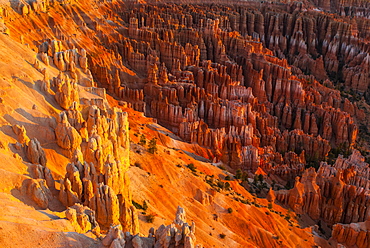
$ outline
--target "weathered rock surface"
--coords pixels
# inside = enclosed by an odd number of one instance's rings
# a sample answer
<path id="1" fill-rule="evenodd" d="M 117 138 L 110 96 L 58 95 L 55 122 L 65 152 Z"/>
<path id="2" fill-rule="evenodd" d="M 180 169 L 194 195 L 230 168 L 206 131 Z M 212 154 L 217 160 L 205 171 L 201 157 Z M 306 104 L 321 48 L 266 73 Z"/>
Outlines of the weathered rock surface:
<path id="1" fill-rule="evenodd" d="M 28 169 L 32 178 L 37 179 L 45 179 L 47 187 L 50 189 L 55 188 L 55 183 L 54 178 L 49 168 L 46 167 L 41 165 L 42 164 L 29 164 Z"/>
<path id="2" fill-rule="evenodd" d="M 122 230 L 122 225 L 113 226 L 110 228 L 108 233 L 105 238 L 101 241 L 105 247 L 121 247 L 148 248 L 161 247 L 165 248 L 174 247 L 194 248 L 196 240 L 195 235 L 195 226 L 194 222 L 190 227 L 186 222 L 186 214 L 183 208 L 178 207 L 175 219 L 172 224 L 166 226 L 162 225 L 155 231 L 153 227 L 149 232 L 148 237 L 141 237 L 137 235 L 134 236 L 127 232 L 125 234 Z"/>
<path id="3" fill-rule="evenodd" d="M 333 228 L 331 242 L 335 242 L 338 246 L 342 245 L 346 247 L 353 247 L 364 248 L 368 247 L 369 243 L 370 227 L 370 218 L 364 222 L 353 223 L 349 224 L 343 224 L 339 223 L 334 225 Z"/>
<path id="4" fill-rule="evenodd" d="M 286 191 L 276 191 L 276 199 L 283 203 L 288 204 L 292 209 L 298 213 L 307 213 L 312 219 L 317 220 L 321 219 L 331 226 L 337 223 L 347 224 L 366 221 L 370 215 L 369 208 L 370 204 L 369 189 L 369 166 L 359 152 L 360 151 L 354 150 L 351 156 L 347 160 L 340 155 L 333 166 L 331 166 L 323 162 L 320 167 L 317 174 L 313 168 L 307 169 L 303 174 L 301 178 L 297 178 L 293 189 Z"/>
<path id="5" fill-rule="evenodd" d="M 54 81 L 55 86 L 56 84 L 56 89 L 55 98 L 56 100 L 60 105 L 63 109 L 68 109 L 72 106 L 73 102 L 79 102 L 78 88 L 77 83 L 72 80 L 70 80 L 68 76 L 64 78 L 63 79 L 63 75 L 61 78 L 55 78 Z"/>
<path id="6" fill-rule="evenodd" d="M 82 140 L 81 136 L 78 132 L 74 127 L 70 125 L 67 115 L 63 112 L 58 116 L 57 125 L 55 131 L 57 143 L 60 147 L 66 150 L 71 154 L 73 154 L 74 150 L 80 147 Z"/>
<path id="7" fill-rule="evenodd" d="M 89 231 L 91 231 L 98 236 L 100 232 L 100 228 L 96 220 L 94 211 L 85 206 L 83 206 L 79 204 L 75 204 L 67 209 L 65 214 L 66 214 L 67 219 L 71 221 L 73 226 L 75 227 L 77 232 L 81 233 L 85 233 Z"/>
<path id="8" fill-rule="evenodd" d="M 23 182 L 21 190 L 22 194 L 26 195 L 27 196 L 37 204 L 39 208 L 44 209 L 46 209 L 48 206 L 53 197 L 52 194 L 46 184 L 46 181 L 43 179 L 27 179 Z"/>
<path id="9" fill-rule="evenodd" d="M 41 164 L 42 166 L 46 166 L 47 161 L 45 153 L 43 149 L 40 144 L 40 142 L 36 139 L 38 138 L 33 138 L 28 142 L 26 150 L 27 150 L 27 158 L 34 164 Z"/>
<path id="10" fill-rule="evenodd" d="M 61 182 L 61 188 L 59 196 L 60 201 L 67 207 L 80 203 L 94 210 L 96 214 L 96 220 L 102 227 L 107 228 L 112 224 L 116 225 L 121 223 L 125 231 L 137 234 L 139 229 L 136 211 L 132 206 L 129 188 L 129 180 L 126 173 L 129 165 L 129 149 L 128 126 L 127 114 L 116 108 L 106 109 L 101 109 L 95 105 L 85 107 L 81 112 L 74 106 L 70 109 L 60 114 L 56 131 L 56 135 L 59 146 L 65 149 L 69 149 L 71 156 L 75 162 L 71 163 L 67 165 L 65 178 Z"/>
<path id="11" fill-rule="evenodd" d="M 26 145 L 28 144 L 30 140 L 28 136 L 27 135 L 26 130 L 24 126 L 14 125 L 13 124 L 12 128 L 14 132 L 17 136 L 18 142 L 22 144 L 22 145 Z"/>

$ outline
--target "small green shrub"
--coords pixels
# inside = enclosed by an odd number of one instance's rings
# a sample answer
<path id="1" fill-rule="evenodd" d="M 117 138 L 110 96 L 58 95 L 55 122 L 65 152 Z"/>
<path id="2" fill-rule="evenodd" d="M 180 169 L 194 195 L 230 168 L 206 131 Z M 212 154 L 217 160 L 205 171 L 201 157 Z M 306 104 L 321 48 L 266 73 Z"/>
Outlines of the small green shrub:
<path id="1" fill-rule="evenodd" d="M 232 213 L 233 211 L 233 209 L 232 208 L 228 208 L 228 213 Z"/>
<path id="2" fill-rule="evenodd" d="M 192 163 L 188 164 L 187 166 L 192 172 L 196 172 L 197 167 Z"/>
<path id="3" fill-rule="evenodd" d="M 289 208 L 287 215 L 286 213 L 285 219 L 288 221 L 290 221 L 291 217 L 291 212 Z"/>
<path id="4" fill-rule="evenodd" d="M 134 205 L 136 209 L 143 209 L 143 206 L 142 205 L 138 203 L 133 200 L 132 201 L 133 207 Z"/>
<path id="5" fill-rule="evenodd" d="M 270 211 L 273 207 L 273 205 L 270 201 L 268 204 L 268 208 Z"/>
<path id="6" fill-rule="evenodd" d="M 258 180 L 261 182 L 263 182 L 264 179 L 262 174 L 259 174 L 258 176 Z"/>
<path id="7" fill-rule="evenodd" d="M 146 211 L 148 208 L 148 206 L 145 200 L 144 200 L 142 205 L 138 203 L 133 200 L 132 201 L 133 207 L 134 205 L 136 209 L 140 209 Z"/>
<path id="8" fill-rule="evenodd" d="M 147 203 L 144 199 L 143 204 L 142 206 L 144 211 L 145 211 L 149 208 L 148 207 Z"/>
<path id="9" fill-rule="evenodd" d="M 150 214 L 146 216 L 147 223 L 153 223 L 155 218 L 155 215 L 151 214 Z"/>
<path id="10" fill-rule="evenodd" d="M 242 171 L 241 171 L 239 168 L 236 172 L 235 178 L 237 179 L 241 179 L 243 175 Z"/>
<path id="11" fill-rule="evenodd" d="M 223 233 L 219 235 L 221 239 L 223 239 L 227 236 Z"/>
<path id="12" fill-rule="evenodd" d="M 152 154 L 155 154 L 156 153 L 158 149 L 157 150 L 156 138 L 152 138 L 149 142 L 148 147 L 148 152 Z"/>
<path id="13" fill-rule="evenodd" d="M 139 145 L 144 146 L 146 145 L 146 138 L 143 133 L 140 137 Z"/>
<path id="14" fill-rule="evenodd" d="M 222 189 L 224 189 L 225 185 L 225 183 L 221 181 L 218 181 L 217 184 L 218 187 Z"/>
<path id="15" fill-rule="evenodd" d="M 228 190 L 230 187 L 230 183 L 229 182 L 225 182 L 224 187 L 224 189 Z"/>

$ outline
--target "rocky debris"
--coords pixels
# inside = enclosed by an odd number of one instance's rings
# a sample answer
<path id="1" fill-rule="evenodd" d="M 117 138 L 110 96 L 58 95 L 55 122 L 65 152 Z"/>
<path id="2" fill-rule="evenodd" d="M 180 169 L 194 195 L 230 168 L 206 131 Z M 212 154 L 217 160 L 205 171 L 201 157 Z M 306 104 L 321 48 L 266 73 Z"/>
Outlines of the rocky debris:
<path id="1" fill-rule="evenodd" d="M 175 219 L 173 223 L 167 226 L 162 225 L 155 231 L 153 227 L 149 232 L 148 237 L 142 237 L 138 235 L 133 236 L 129 232 L 123 233 L 121 225 L 111 226 L 108 233 L 105 238 L 101 241 L 105 247 L 121 247 L 148 248 L 161 247 L 165 248 L 174 247 L 181 247 L 194 248 L 196 239 L 195 236 L 195 226 L 194 222 L 190 227 L 186 222 L 186 215 L 184 209 L 178 206 Z"/>
<path id="2" fill-rule="evenodd" d="M 94 210 L 96 211 L 97 218 L 98 224 L 99 222 L 101 226 L 107 227 L 112 224 L 115 225 L 119 224 L 120 208 L 118 198 L 114 191 L 108 186 L 107 185 L 99 184 L 98 188 L 96 192 L 96 193 L 92 199 L 92 201 L 96 200 L 96 206 Z"/>
<path id="3" fill-rule="evenodd" d="M 100 229 L 99 225 L 96 220 L 94 211 L 87 207 L 77 203 L 67 209 L 65 213 L 66 214 L 66 218 L 71 221 L 72 224 L 75 228 L 77 232 L 81 233 L 85 233 L 89 231 L 93 232 L 95 235 L 99 236 L 100 234 Z"/>
<path id="4" fill-rule="evenodd" d="M 49 66 L 49 58 L 47 54 L 48 53 L 42 52 L 40 54 L 39 52 L 39 56 L 42 62 L 47 66 Z"/>
<path id="5" fill-rule="evenodd" d="M 40 164 L 45 167 L 47 162 L 46 156 L 44 151 L 40 144 L 40 142 L 36 139 L 38 138 L 32 138 L 28 143 L 26 149 L 26 154 L 31 163 L 36 164 Z"/>
<path id="6" fill-rule="evenodd" d="M 287 199 L 284 199 L 285 194 L 277 194 L 277 199 L 282 202 L 286 202 L 297 214 L 307 213 L 312 219 L 317 220 L 320 218 L 320 211 L 322 210 L 321 205 L 322 202 L 320 189 L 316 182 L 316 173 L 314 169 L 315 168 L 311 168 L 306 170 L 302 176 L 301 181 L 297 176 L 295 184 L 293 189 L 289 191 Z"/>
<path id="7" fill-rule="evenodd" d="M 213 196 L 199 189 L 198 188 L 196 194 L 194 198 L 202 204 L 205 205 L 210 205 L 213 201 Z"/>
<path id="8" fill-rule="evenodd" d="M 180 207 L 178 207 L 176 214 L 175 220 L 174 220 L 173 224 L 167 226 L 161 225 L 155 233 L 155 238 L 156 240 L 155 247 L 170 247 L 170 244 L 176 243 L 174 247 L 195 247 L 195 240 L 196 242 L 195 233 L 195 222 L 190 227 L 186 222 L 186 215 L 184 209 Z"/>
<path id="9" fill-rule="evenodd" d="M 128 194 L 127 184 L 128 182 L 126 174 L 122 171 L 122 167 L 116 167 L 114 174 L 109 168 L 102 174 L 97 172 L 93 163 L 71 163 L 67 165 L 67 172 L 64 181 L 61 182 L 62 187 L 61 188 L 59 198 L 63 205 L 70 206 L 79 201 L 96 212 L 96 218 L 99 224 L 104 227 L 109 227 L 109 225 L 122 223 L 127 230 L 134 233 L 138 233 L 138 221 L 135 210 L 127 199 L 118 196 L 117 192 L 120 192 L 120 196 Z M 107 163 L 106 168 L 111 166 Z"/>
<path id="10" fill-rule="evenodd" d="M 78 194 L 73 191 L 72 190 L 72 186 L 70 181 L 67 177 L 65 180 L 61 179 L 60 182 L 60 188 L 59 195 L 59 199 L 62 204 L 67 207 L 73 206 L 75 203 L 79 203 L 80 202 L 78 196 Z"/>
<path id="11" fill-rule="evenodd" d="M 86 55 L 86 53 L 85 49 L 81 49 L 81 56 L 79 58 L 79 64 L 82 69 L 86 72 L 86 71 L 88 68 L 88 63 Z"/>
<path id="12" fill-rule="evenodd" d="M 43 80 L 41 82 L 41 89 L 43 92 L 48 93 L 50 92 L 50 82 L 47 70 L 48 69 L 44 68 L 41 71 L 41 72 L 43 75 Z"/>
<path id="13" fill-rule="evenodd" d="M 122 230 L 122 226 L 120 225 L 114 225 L 116 226 L 111 226 L 108 233 L 104 238 L 102 241 L 102 244 L 106 247 L 124 248 L 126 243 L 125 238 L 125 234 Z"/>

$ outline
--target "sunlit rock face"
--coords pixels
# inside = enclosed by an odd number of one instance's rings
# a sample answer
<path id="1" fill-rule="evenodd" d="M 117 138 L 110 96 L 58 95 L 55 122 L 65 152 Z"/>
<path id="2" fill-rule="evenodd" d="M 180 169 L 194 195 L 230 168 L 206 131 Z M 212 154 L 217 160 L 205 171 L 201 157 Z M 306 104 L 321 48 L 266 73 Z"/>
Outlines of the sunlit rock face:
<path id="1" fill-rule="evenodd" d="M 0 208 L 6 208 L 5 214 L 0 211 L 0 232 L 14 224 L 10 241 L 1 239 L 0 246 L 28 247 L 33 234 L 24 225 L 35 227 L 40 237 L 50 243 L 49 247 L 102 245 L 112 247 L 195 247 L 198 239 L 217 248 L 224 244 L 229 247 L 294 247 L 304 239 L 303 247 L 324 246 L 312 236 L 320 232 L 314 226 L 305 229 L 298 226 L 300 216 L 311 225 L 319 225 L 332 246 L 367 247 L 369 242 L 370 177 L 369 166 L 357 148 L 360 127 L 366 130 L 370 76 L 370 6 L 367 0 L 347 1 L 332 0 L 294 1 L 197 1 L 172 4 L 160 2 L 64 0 L 60 1 L 29 1 L 0 3 L 0 148 L 0 168 Z M 144 219 L 150 214 L 133 206 L 133 194 L 141 200 L 145 197 L 156 220 L 153 226 Z M 158 153 L 150 154 L 147 146 L 136 142 L 141 136 L 158 139 Z M 189 220 L 197 220 L 197 234 L 194 224 L 186 224 L 185 209 Z M 12 243 L 12 238 L 21 236 L 26 244 Z M 258 186 L 265 187 L 259 195 L 251 195 Z M 333 153 L 346 150 L 348 158 Z M 19 215 L 6 215 L 16 208 Z M 178 205 L 176 216 L 172 223 L 173 213 Z M 368 142 L 362 141 L 365 153 Z"/>

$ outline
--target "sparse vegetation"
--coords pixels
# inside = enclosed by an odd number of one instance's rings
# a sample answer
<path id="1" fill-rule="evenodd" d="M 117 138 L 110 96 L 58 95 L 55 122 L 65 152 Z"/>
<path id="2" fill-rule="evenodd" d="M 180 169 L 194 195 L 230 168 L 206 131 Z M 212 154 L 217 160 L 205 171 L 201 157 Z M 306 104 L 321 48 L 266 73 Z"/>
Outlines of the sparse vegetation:
<path id="1" fill-rule="evenodd" d="M 269 211 L 270 210 L 273 208 L 273 204 L 270 202 L 269 202 L 267 208 L 268 206 Z"/>
<path id="2" fill-rule="evenodd" d="M 142 168 L 142 166 L 140 162 L 139 161 L 135 161 L 134 166 L 139 167 L 137 168 Z"/>
<path id="3" fill-rule="evenodd" d="M 288 221 L 290 221 L 291 217 L 291 212 L 289 209 L 288 212 L 285 216 L 285 219 Z"/>
<path id="4" fill-rule="evenodd" d="M 147 203 L 144 199 L 143 204 L 142 206 L 144 211 L 145 211 L 149 208 L 148 207 Z"/>
<path id="5" fill-rule="evenodd" d="M 133 200 L 132 201 L 133 207 L 134 205 L 136 209 L 138 209 L 146 211 L 148 208 L 148 206 L 145 200 L 144 200 L 142 205 L 138 203 Z"/>
<path id="6" fill-rule="evenodd" d="M 144 146 L 145 146 L 147 141 L 146 140 L 146 136 L 145 138 L 144 134 L 141 134 L 140 138 L 139 145 Z"/>
<path id="7" fill-rule="evenodd" d="M 146 219 L 147 223 L 153 223 L 155 218 L 155 215 L 154 214 L 150 214 L 146 216 Z"/>
<path id="8" fill-rule="evenodd" d="M 253 182 L 256 186 L 257 184 L 259 179 L 257 173 L 255 176 L 254 174 L 254 180 Z"/>
<path id="9" fill-rule="evenodd" d="M 232 208 L 228 208 L 228 213 L 232 213 L 233 211 L 233 209 Z"/>
<path id="10" fill-rule="evenodd" d="M 227 236 L 223 233 L 219 235 L 221 239 L 223 239 Z"/>
<path id="11" fill-rule="evenodd" d="M 230 183 L 229 182 L 225 182 L 224 187 L 224 189 L 229 190 L 230 186 Z"/>
<path id="12" fill-rule="evenodd" d="M 158 149 L 157 150 L 156 138 L 152 138 L 149 142 L 148 147 L 148 152 L 152 154 L 155 154 L 156 153 Z"/>
<path id="13" fill-rule="evenodd" d="M 236 172 L 235 177 L 237 179 L 241 179 L 243 174 L 241 170 L 239 168 Z"/>
<path id="14" fill-rule="evenodd" d="M 193 163 L 188 164 L 187 166 L 192 172 L 196 172 L 197 168 Z"/>
<path id="15" fill-rule="evenodd" d="M 132 201 L 133 207 L 134 205 L 136 209 L 140 209 L 143 210 L 143 206 L 142 205 L 138 203 L 133 200 Z"/>

